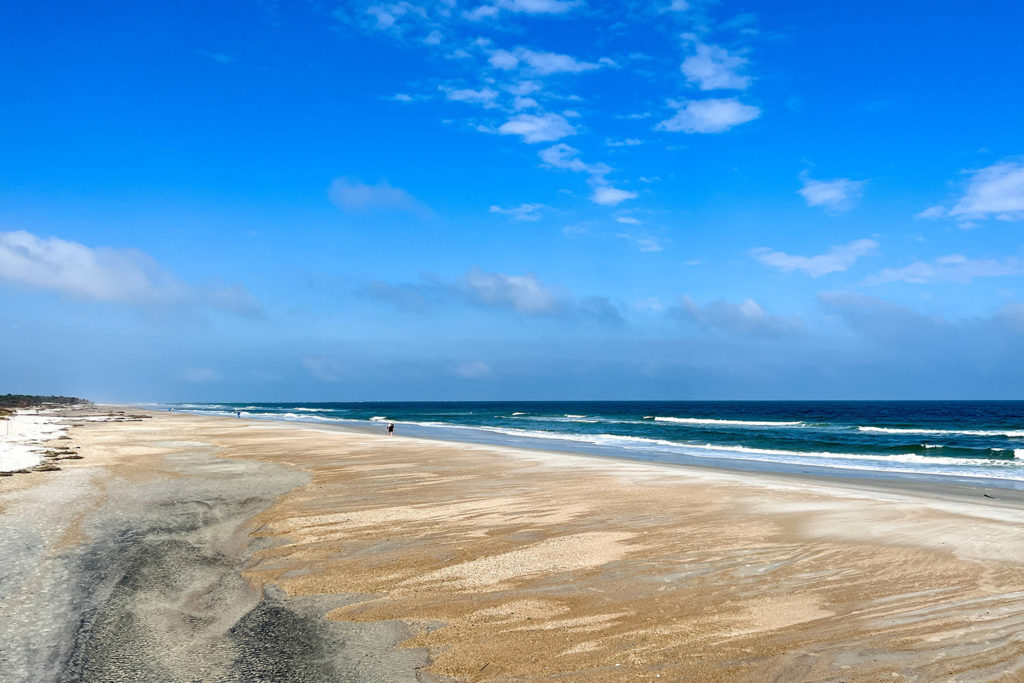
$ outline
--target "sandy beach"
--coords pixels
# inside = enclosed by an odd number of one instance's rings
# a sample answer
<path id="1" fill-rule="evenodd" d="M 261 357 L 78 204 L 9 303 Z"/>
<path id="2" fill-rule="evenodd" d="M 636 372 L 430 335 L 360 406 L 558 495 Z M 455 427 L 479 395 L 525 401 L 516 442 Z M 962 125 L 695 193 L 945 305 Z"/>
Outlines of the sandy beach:
<path id="1" fill-rule="evenodd" d="M 853 681 L 910 680 L 1010 681 L 1024 679 L 1024 506 L 1015 492 L 883 486 L 806 478 L 745 474 L 401 437 L 363 431 L 151 412 L 146 420 L 127 422 L 79 422 L 67 432 L 83 459 L 60 463 L 61 470 L 0 478 L 0 582 L 5 620 L 0 629 L 0 665 L 7 680 L 564 680 Z"/>

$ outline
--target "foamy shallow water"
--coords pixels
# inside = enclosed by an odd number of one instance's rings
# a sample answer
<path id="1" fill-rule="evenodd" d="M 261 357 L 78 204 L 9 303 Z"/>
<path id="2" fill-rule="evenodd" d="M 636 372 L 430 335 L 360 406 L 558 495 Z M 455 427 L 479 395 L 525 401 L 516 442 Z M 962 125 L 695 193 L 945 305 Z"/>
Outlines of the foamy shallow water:
<path id="1" fill-rule="evenodd" d="M 0 421 L 0 471 L 13 471 L 32 467 L 39 464 L 46 449 L 43 443 L 61 436 L 67 429 L 65 418 L 33 411 L 18 411 L 6 420 Z"/>
<path id="2" fill-rule="evenodd" d="M 603 455 L 666 463 L 842 477 L 911 479 L 936 478 L 985 486 L 996 485 L 1024 490 L 1024 401 L 539 401 L 413 402 L 172 404 L 154 407 L 206 414 L 239 416 L 248 418 L 380 428 L 393 421 L 400 435 Z"/>

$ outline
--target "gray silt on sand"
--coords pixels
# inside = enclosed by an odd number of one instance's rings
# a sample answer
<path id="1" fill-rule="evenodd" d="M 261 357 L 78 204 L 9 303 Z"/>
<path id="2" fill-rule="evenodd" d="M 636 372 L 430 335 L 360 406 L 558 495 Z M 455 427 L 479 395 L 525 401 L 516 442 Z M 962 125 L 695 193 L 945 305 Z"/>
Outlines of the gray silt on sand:
<path id="1" fill-rule="evenodd" d="M 409 636 L 405 625 L 395 622 L 364 624 L 329 622 L 322 615 L 347 601 L 344 596 L 287 599 L 280 591 L 269 587 L 260 597 L 238 573 L 252 551 L 247 520 L 270 505 L 277 496 L 309 480 L 304 474 L 274 465 L 216 458 L 212 448 L 190 448 L 167 455 L 164 460 L 179 476 L 141 482 L 107 479 L 100 481 L 96 468 L 69 468 L 58 477 L 4 498 L 6 509 L 0 515 L 0 598 L 6 623 L 0 626 L 0 681 L 409 681 L 434 679 L 419 670 L 428 663 L 426 651 L 394 647 Z M 98 502 L 83 523 L 85 541 L 66 548 L 54 547 L 75 512 Z"/>

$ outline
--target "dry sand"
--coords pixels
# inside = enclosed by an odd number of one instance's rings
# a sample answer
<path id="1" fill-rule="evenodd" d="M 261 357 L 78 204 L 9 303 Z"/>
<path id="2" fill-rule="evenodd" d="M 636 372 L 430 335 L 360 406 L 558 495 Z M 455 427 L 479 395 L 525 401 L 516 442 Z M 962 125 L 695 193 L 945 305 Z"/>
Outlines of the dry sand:
<path id="1" fill-rule="evenodd" d="M 466 680 L 720 680 L 733 681 L 1024 680 L 1024 509 L 1008 492 L 995 499 L 937 491 L 908 492 L 843 483 L 707 471 L 597 458 L 395 437 L 298 425 L 158 413 L 145 423 L 88 424 L 71 432 L 87 457 L 70 468 L 94 467 L 146 481 L 189 477 L 188 469 L 167 464 L 202 447 L 230 462 L 305 475 L 266 502 L 246 507 L 247 546 L 228 554 L 258 597 L 264 590 L 284 590 L 278 605 L 319 605 L 329 621 L 361 635 L 359 676 L 371 681 L 394 642 L 368 635 L 383 624 L 404 624 L 402 651 L 429 653 L 430 659 L 387 669 L 393 681 L 435 676 Z M 70 543 L 85 543 L 90 526 L 81 522 Z M 103 443 L 112 444 L 101 462 L 88 456 Z M 0 481 L 0 510 L 4 505 L 8 479 Z M 142 452 L 150 459 L 145 467 L 134 465 Z"/>

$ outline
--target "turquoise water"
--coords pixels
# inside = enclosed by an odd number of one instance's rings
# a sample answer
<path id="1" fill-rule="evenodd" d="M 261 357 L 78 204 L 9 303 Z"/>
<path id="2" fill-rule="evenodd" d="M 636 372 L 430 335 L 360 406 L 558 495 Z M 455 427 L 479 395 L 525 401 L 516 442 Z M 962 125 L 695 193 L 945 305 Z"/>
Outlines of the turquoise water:
<path id="1" fill-rule="evenodd" d="M 221 403 L 166 404 L 161 407 L 190 412 L 281 420 L 329 424 L 359 424 L 384 430 L 386 423 L 395 421 L 398 434 L 425 437 L 552 449 L 684 464 L 703 464 L 737 469 L 880 477 L 939 477 L 963 479 L 981 484 L 1024 488 L 1024 402 L 820 402 L 573 402 Z"/>

